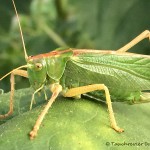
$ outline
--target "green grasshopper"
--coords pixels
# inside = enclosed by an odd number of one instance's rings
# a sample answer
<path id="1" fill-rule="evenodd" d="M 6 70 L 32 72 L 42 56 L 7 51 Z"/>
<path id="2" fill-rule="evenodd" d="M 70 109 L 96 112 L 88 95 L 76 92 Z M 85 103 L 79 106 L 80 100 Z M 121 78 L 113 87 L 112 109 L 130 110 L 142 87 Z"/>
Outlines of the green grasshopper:
<path id="1" fill-rule="evenodd" d="M 70 48 L 62 50 L 58 49 L 51 52 L 34 56 L 28 56 L 26 50 L 23 36 L 18 14 L 15 5 L 14 1 L 12 0 L 15 10 L 19 25 L 20 32 L 22 40 L 25 58 L 27 64 L 19 67 L 13 70 L 1 78 L 0 81 L 11 73 L 10 82 L 11 80 L 10 108 L 7 114 L 1 115 L 0 114 L 0 118 L 5 118 L 13 113 L 14 82 L 14 75 L 22 76 L 28 78 L 30 83 L 32 87 L 35 91 L 32 96 L 30 108 L 31 110 L 34 99 L 35 94 L 44 89 L 45 86 L 49 85 L 52 95 L 50 99 L 42 112 L 39 116 L 30 134 L 30 139 L 32 139 L 36 136 L 40 126 L 45 116 L 52 104 L 58 96 L 60 94 L 66 97 L 79 97 L 83 94 L 91 95 L 95 97 L 104 93 L 100 91 L 104 91 L 105 100 L 108 106 L 108 110 L 109 114 L 111 127 L 118 132 L 123 132 L 124 130 L 117 125 L 114 115 L 112 105 L 112 101 L 142 102 L 149 101 L 150 99 L 150 56 L 126 52 L 131 48 L 142 40 L 146 38 L 150 38 L 150 31 L 146 30 L 130 42 L 121 48 L 116 51 L 108 50 L 75 49 Z M 27 68 L 27 71 L 21 69 L 23 68 Z"/>

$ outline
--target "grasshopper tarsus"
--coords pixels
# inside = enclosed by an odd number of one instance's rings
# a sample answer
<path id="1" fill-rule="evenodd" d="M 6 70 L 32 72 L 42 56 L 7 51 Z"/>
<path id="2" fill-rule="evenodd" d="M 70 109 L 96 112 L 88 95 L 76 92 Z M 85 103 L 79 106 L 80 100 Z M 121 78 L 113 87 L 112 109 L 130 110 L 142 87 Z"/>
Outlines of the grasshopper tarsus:
<path id="1" fill-rule="evenodd" d="M 0 115 L 0 119 L 4 119 L 12 115 L 13 113 L 13 111 L 9 111 L 9 112 L 3 115 Z"/>
<path id="2" fill-rule="evenodd" d="M 32 129 L 34 130 L 30 131 L 29 136 L 31 141 L 32 140 L 37 136 L 37 133 L 38 129 Z"/>
<path id="3" fill-rule="evenodd" d="M 123 131 L 125 130 L 117 126 L 113 127 L 115 126 L 111 126 L 113 129 L 119 133 L 125 132 Z"/>

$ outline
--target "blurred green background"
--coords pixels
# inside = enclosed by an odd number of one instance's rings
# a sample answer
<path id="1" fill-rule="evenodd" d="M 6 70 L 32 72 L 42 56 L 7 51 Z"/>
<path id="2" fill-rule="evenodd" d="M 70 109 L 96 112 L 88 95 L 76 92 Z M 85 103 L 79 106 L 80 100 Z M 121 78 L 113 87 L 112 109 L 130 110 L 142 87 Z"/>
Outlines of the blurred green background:
<path id="1" fill-rule="evenodd" d="M 35 55 L 41 53 L 45 53 L 60 47 L 86 48 L 99 49 L 108 49 L 114 50 L 118 49 L 142 32 L 147 29 L 150 29 L 150 0 L 91 0 L 24 0 L 15 0 L 16 5 L 19 15 L 27 49 L 28 55 Z M 0 0 L 0 70 L 0 77 L 8 72 L 13 69 L 24 64 L 25 64 L 23 49 L 17 22 L 13 6 L 11 0 L 3 1 L 5 0 Z M 136 46 L 129 51 L 134 52 L 145 54 L 150 54 L 150 44 L 148 40 L 144 40 Z M 21 88 L 28 87 L 29 83 L 27 79 L 24 79 L 20 77 L 16 77 L 16 89 Z M 4 89 L 5 91 L 9 91 L 10 87 L 9 81 L 9 77 L 0 82 L 0 89 Z"/>

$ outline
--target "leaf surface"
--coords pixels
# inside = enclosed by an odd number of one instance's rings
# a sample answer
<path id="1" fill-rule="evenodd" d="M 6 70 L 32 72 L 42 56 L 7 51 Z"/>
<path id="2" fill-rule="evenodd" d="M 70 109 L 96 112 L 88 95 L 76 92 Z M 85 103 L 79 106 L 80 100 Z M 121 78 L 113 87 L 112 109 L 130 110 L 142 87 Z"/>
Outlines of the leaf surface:
<path id="1" fill-rule="evenodd" d="M 119 149 L 122 147 L 125 149 L 137 149 L 139 148 L 146 149 L 149 147 L 144 145 L 150 141 L 149 133 L 150 135 L 149 124 L 149 116 L 150 112 L 149 110 L 150 104 L 131 105 L 127 105 L 123 103 L 113 103 L 114 113 L 119 126 L 125 129 L 125 132 L 120 134 L 116 132 L 112 129 L 111 130 L 108 117 L 107 106 L 103 103 L 97 102 L 93 100 L 84 99 L 76 100 L 71 99 L 67 98 L 58 97 L 56 101 L 52 106 L 41 125 L 38 135 L 34 140 L 30 141 L 28 135 L 34 124 L 43 107 L 46 103 L 43 96 L 37 97 L 36 98 L 37 103 L 31 111 L 28 110 L 32 93 L 31 89 L 23 89 L 16 91 L 15 96 L 15 111 L 12 117 L 6 119 L 5 121 L 1 119 L 0 132 L 0 147 L 4 150 L 18 149 L 23 150 L 30 149 L 59 150 L 74 150 L 79 149 L 83 150 L 90 149 L 88 150 L 111 149 Z M 8 105 L 9 93 L 1 95 L 0 100 L 0 113 L 4 113 Z M 139 143 L 144 143 L 143 146 L 127 146 L 128 143 L 138 144 Z M 126 145 L 120 146 L 116 146 L 115 143 L 123 144 L 125 141 Z"/>

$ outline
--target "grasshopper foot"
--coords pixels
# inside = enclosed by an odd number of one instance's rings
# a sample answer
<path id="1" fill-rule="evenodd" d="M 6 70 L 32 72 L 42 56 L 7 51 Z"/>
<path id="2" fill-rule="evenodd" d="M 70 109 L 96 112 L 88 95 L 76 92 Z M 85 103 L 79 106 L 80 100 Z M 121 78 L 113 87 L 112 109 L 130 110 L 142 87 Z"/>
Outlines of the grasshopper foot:
<path id="1" fill-rule="evenodd" d="M 34 127 L 32 131 L 29 133 L 30 139 L 30 140 L 34 139 L 37 135 L 37 130 L 38 132 L 39 127 Z"/>
<path id="2" fill-rule="evenodd" d="M 124 129 L 121 128 L 117 126 L 114 127 L 113 125 L 112 128 L 116 131 L 120 133 L 124 132 Z"/>
<path id="3" fill-rule="evenodd" d="M 7 117 L 6 115 L 0 115 L 0 119 L 3 119 Z"/>
<path id="4" fill-rule="evenodd" d="M 12 116 L 13 111 L 9 111 L 7 114 L 1 115 L 0 114 L 0 119 L 4 119 L 10 116 L 11 114 Z"/>
<path id="5" fill-rule="evenodd" d="M 38 130 L 34 129 L 29 133 L 30 139 L 30 140 L 34 139 L 37 135 L 37 131 Z"/>

